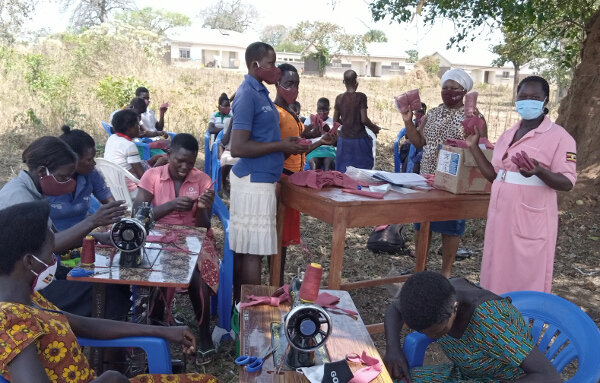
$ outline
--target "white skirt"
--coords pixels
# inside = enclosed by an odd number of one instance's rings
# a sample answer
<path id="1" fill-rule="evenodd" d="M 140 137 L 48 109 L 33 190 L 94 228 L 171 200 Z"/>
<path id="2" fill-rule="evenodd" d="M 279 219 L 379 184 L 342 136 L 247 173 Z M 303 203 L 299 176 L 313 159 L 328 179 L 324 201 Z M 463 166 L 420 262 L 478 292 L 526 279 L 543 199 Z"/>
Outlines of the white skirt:
<path id="1" fill-rule="evenodd" d="M 276 193 L 276 183 L 256 183 L 250 182 L 250 175 L 240 178 L 231 171 L 230 176 L 231 187 L 230 192 L 230 213 L 229 240 L 231 250 L 237 253 L 260 255 L 272 255 L 277 253 L 276 211 L 277 207 Z"/>

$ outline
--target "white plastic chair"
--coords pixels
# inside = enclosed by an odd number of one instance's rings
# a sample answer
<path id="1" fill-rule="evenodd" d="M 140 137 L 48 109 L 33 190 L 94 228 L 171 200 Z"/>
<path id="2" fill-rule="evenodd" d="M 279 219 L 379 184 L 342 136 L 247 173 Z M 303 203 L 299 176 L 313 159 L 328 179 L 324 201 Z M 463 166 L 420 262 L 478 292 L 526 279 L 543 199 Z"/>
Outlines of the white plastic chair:
<path id="1" fill-rule="evenodd" d="M 96 167 L 103 175 L 107 184 L 116 200 L 124 200 L 129 210 L 131 210 L 133 205 L 132 195 L 131 195 L 126 182 L 126 178 L 138 185 L 140 181 L 133 174 L 119 165 L 109 160 L 102 158 L 96 158 Z"/>

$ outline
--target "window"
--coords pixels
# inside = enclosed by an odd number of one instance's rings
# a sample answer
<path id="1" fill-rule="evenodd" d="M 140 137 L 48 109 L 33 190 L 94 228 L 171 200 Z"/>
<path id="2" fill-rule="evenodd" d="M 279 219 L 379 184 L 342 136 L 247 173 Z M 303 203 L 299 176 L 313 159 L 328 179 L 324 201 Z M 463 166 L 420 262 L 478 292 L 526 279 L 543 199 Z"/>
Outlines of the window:
<path id="1" fill-rule="evenodd" d="M 509 78 L 510 76 L 510 72 L 508 71 L 503 71 L 502 73 L 502 77 L 505 78 Z"/>
<path id="2" fill-rule="evenodd" d="M 392 70 L 396 70 L 400 69 L 399 62 L 391 62 L 391 68 Z"/>
<path id="3" fill-rule="evenodd" d="M 342 67 L 341 59 L 333 59 L 331 62 L 331 66 L 334 67 Z"/>
<path id="4" fill-rule="evenodd" d="M 184 59 L 190 59 L 190 48 L 179 48 L 179 58 Z"/>

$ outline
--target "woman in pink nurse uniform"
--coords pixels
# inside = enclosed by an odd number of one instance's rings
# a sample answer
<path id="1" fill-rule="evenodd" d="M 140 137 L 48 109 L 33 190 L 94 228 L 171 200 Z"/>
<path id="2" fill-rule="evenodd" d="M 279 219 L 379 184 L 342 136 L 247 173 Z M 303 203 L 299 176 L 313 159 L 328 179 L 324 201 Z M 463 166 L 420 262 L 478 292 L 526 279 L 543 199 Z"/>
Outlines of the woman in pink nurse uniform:
<path id="1" fill-rule="evenodd" d="M 483 175 L 493 183 L 488 213 L 480 278 L 481 286 L 497 294 L 520 290 L 551 291 L 554 258 L 558 225 L 557 191 L 570 191 L 576 180 L 576 142 L 565 129 L 551 121 L 545 114 L 549 111 L 545 108 L 549 95 L 549 86 L 546 80 L 537 76 L 530 76 L 520 82 L 517 89 L 516 109 L 523 119 L 498 138 L 491 163 L 487 160 L 478 146 L 479 136 L 478 132 L 467 137 L 466 141 Z"/>

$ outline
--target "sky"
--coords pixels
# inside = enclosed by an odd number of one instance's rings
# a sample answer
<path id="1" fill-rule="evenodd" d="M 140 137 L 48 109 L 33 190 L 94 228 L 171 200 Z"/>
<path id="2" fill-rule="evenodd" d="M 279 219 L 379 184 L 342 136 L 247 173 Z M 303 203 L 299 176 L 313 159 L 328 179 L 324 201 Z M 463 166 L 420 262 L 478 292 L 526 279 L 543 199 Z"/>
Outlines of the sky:
<path id="1" fill-rule="evenodd" d="M 304 20 L 333 22 L 344 27 L 346 33 L 363 34 L 371 29 L 379 29 L 384 31 L 388 39 L 401 52 L 411 49 L 418 49 L 420 58 L 438 51 L 452 62 L 467 63 L 472 60 L 491 62 L 495 57 L 489 50 L 490 46 L 501 42 L 501 36 L 497 33 L 482 34 L 477 40 L 470 44 L 469 49 L 464 53 L 458 52 L 456 48 L 446 51 L 447 40 L 454 32 L 453 23 L 442 18 L 433 25 L 424 25 L 418 16 L 410 23 L 399 24 L 395 22 L 383 21 L 375 23 L 372 19 L 367 0 L 335 0 L 334 5 L 331 0 L 303 0 L 295 2 L 297 10 L 289 12 L 288 2 L 279 2 L 271 0 L 244 0 L 255 6 L 260 16 L 246 34 L 255 34 L 257 41 L 260 32 L 266 25 L 281 24 L 291 27 Z M 47 28 L 54 32 L 63 31 L 67 26 L 70 12 L 61 12 L 60 6 L 56 0 L 41 0 L 38 4 L 37 11 L 26 27 L 30 30 Z M 135 0 L 135 4 L 140 8 L 149 6 L 155 8 L 178 12 L 189 16 L 194 24 L 202 22 L 200 15 L 201 11 L 214 3 L 214 1 L 196 0 L 198 1 L 184 0 L 167 1 L 161 0 Z"/>

